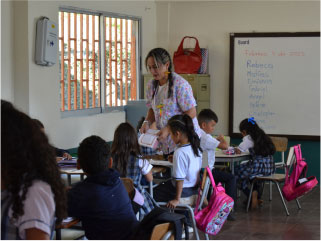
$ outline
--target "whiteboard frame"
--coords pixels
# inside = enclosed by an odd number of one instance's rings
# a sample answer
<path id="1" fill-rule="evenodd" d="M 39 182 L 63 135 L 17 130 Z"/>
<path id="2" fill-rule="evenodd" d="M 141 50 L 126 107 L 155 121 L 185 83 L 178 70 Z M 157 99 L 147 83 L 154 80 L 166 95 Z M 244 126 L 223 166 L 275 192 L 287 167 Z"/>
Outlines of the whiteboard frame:
<path id="1" fill-rule="evenodd" d="M 234 52 L 235 54 L 234 48 L 235 38 L 243 37 L 246 38 L 258 38 L 263 37 L 261 38 L 270 37 L 320 37 L 320 32 L 253 32 L 251 33 L 230 33 L 230 55 L 229 76 L 229 80 L 230 84 L 229 89 L 229 115 L 230 119 L 229 124 L 229 135 L 233 138 L 242 138 L 242 135 L 239 133 L 233 132 L 234 116 Z M 285 135 L 281 133 L 277 135 L 273 134 L 273 136 L 279 136 L 286 137 L 290 140 L 303 140 L 320 141 L 320 135 Z"/>

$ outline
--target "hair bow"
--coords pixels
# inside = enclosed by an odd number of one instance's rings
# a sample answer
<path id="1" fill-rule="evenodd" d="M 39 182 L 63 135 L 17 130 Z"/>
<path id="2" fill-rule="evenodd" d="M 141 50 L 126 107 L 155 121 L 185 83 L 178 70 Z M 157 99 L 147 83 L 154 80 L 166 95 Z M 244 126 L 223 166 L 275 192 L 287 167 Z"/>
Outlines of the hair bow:
<path id="1" fill-rule="evenodd" d="M 256 121 L 255 121 L 254 117 L 250 117 L 249 119 L 248 117 L 248 122 L 252 123 L 251 124 L 255 125 Z"/>

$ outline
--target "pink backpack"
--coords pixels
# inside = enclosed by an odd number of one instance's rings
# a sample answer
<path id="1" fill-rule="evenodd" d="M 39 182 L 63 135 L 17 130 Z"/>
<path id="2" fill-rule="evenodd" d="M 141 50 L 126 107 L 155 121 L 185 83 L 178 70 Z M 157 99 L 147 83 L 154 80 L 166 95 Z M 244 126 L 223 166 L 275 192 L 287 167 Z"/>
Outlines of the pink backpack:
<path id="1" fill-rule="evenodd" d="M 233 207 L 234 203 L 233 199 L 225 193 L 225 190 L 220 183 L 216 187 L 212 174 L 211 170 L 208 166 L 206 169 L 209 176 L 212 184 L 213 190 L 208 206 L 201 210 L 198 210 L 200 199 L 200 190 L 198 197 L 195 209 L 194 210 L 195 219 L 197 226 L 197 228 L 204 232 L 208 234 L 215 235 L 219 232 L 223 225 L 226 219 Z"/>
<path id="2" fill-rule="evenodd" d="M 310 191 L 316 186 L 318 182 L 315 176 L 313 176 L 306 178 L 307 170 L 307 164 L 302 157 L 301 150 L 301 144 L 294 146 L 294 149 L 296 158 L 296 162 L 294 163 L 292 172 L 289 178 L 290 165 L 288 168 L 287 166 L 286 174 L 286 178 L 285 183 L 282 189 L 283 194 L 286 200 L 290 201 L 305 194 Z"/>

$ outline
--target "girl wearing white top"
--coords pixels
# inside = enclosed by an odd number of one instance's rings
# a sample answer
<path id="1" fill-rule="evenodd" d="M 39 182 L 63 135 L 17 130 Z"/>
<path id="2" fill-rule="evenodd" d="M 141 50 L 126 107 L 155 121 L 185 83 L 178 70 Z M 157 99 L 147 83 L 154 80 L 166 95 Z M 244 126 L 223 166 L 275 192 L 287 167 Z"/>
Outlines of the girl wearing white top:
<path id="1" fill-rule="evenodd" d="M 172 180 L 166 182 L 162 185 L 158 186 L 154 191 L 154 197 L 156 201 L 168 202 L 167 207 L 174 208 L 178 205 L 181 197 L 188 197 L 197 193 L 197 185 L 202 162 L 202 150 L 200 146 L 200 140 L 194 129 L 193 122 L 190 116 L 186 114 L 182 115 L 176 115 L 169 119 L 167 126 L 169 127 L 171 137 L 174 143 L 178 145 L 173 156 L 173 161 Z"/>
<path id="2" fill-rule="evenodd" d="M 2 149 L 1 160 L 1 239 L 48 239 L 53 237 L 55 218 L 59 223 L 66 215 L 66 201 L 65 188 L 60 176 L 57 164 L 54 150 L 49 143 L 47 137 L 30 117 L 19 111 L 11 104 L 11 103 L 1 100 L 1 135 L 2 141 L 1 145 Z"/>

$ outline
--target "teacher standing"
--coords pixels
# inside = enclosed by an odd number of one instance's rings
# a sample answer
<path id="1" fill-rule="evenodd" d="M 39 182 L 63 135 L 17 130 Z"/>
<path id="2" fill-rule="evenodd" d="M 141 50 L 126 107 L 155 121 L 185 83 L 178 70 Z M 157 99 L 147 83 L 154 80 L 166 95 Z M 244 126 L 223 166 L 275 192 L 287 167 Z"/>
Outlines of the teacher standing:
<path id="1" fill-rule="evenodd" d="M 157 129 L 160 129 L 159 136 L 160 150 L 165 154 L 173 153 L 176 145 L 171 139 L 167 125 L 168 120 L 173 116 L 179 114 L 187 114 L 192 118 L 196 134 L 197 133 L 200 137 L 200 128 L 196 116 L 196 103 L 191 86 L 184 78 L 172 71 L 172 62 L 169 54 L 164 48 L 155 48 L 149 52 L 145 60 L 145 64 L 148 71 L 152 74 L 153 78 L 148 82 L 146 95 L 148 112 L 146 118 L 141 127 L 141 132 L 145 133 L 154 122 L 156 122 Z"/>

